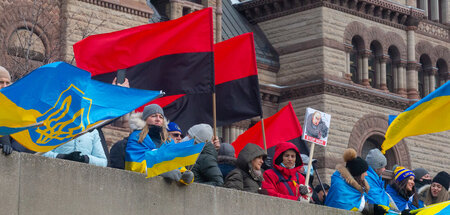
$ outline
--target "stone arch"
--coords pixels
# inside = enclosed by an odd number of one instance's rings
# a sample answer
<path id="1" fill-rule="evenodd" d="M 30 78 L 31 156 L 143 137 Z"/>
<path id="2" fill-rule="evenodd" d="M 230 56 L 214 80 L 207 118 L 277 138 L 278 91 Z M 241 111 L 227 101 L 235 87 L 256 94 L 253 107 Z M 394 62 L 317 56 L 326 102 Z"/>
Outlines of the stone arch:
<path id="1" fill-rule="evenodd" d="M 346 44 L 352 44 L 352 41 L 353 37 L 357 36 L 361 37 L 365 42 L 367 37 L 366 34 L 366 27 L 361 23 L 354 21 L 347 25 L 344 32 L 344 41 L 342 41 Z M 365 47 L 362 47 L 364 50 L 367 46 L 365 44 L 361 44 Z"/>
<path id="2" fill-rule="evenodd" d="M 446 47 L 439 45 L 433 49 L 434 51 L 434 55 L 436 58 L 436 62 L 439 59 L 441 59 L 447 62 L 447 65 L 450 61 L 450 50 Z M 434 63 L 436 63 L 435 61 Z"/>
<path id="3" fill-rule="evenodd" d="M 433 54 L 434 54 L 433 49 L 433 47 L 431 43 L 427 41 L 419 41 L 421 42 L 417 43 L 415 48 L 416 54 L 415 59 L 416 57 L 416 62 L 420 62 L 420 57 L 425 54 L 426 56 L 427 54 L 430 58 L 431 62 L 435 62 L 436 60 L 436 59 Z"/>
<path id="4" fill-rule="evenodd" d="M 367 29 L 366 38 L 366 47 L 370 47 L 370 45 L 373 41 L 377 41 L 379 42 L 381 46 L 381 50 L 383 50 L 385 49 L 384 44 L 385 44 L 384 31 L 381 29 L 377 27 L 371 27 Z M 382 54 L 384 54 L 383 52 Z"/>
<path id="5" fill-rule="evenodd" d="M 370 137 L 375 135 L 384 136 L 386 131 L 388 127 L 388 117 L 386 116 L 375 114 L 367 114 L 360 118 L 355 124 L 350 135 L 348 147 L 356 150 L 359 156 L 362 151 L 364 142 Z M 404 139 L 397 144 L 389 150 L 393 150 L 393 154 L 395 158 L 395 163 L 406 167 L 411 168 L 411 159 L 409 154 L 409 150 Z"/>
<path id="6" fill-rule="evenodd" d="M 388 53 L 388 51 L 389 47 L 394 46 L 397 48 L 400 54 L 400 58 L 406 60 L 407 58 L 407 48 L 405 42 L 401 37 L 401 36 L 396 33 L 392 32 L 387 32 L 385 35 L 385 43 L 383 47 L 385 48 L 384 53 Z"/>

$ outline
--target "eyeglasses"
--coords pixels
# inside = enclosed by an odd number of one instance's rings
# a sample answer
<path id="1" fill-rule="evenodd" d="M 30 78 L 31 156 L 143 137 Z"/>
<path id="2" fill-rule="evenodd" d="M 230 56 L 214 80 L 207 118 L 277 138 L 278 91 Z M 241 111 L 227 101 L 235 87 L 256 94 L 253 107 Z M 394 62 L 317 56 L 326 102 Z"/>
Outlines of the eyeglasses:
<path id="1" fill-rule="evenodd" d="M 171 133 L 170 135 L 176 138 L 180 137 L 183 138 L 183 135 L 181 134 L 175 133 Z"/>

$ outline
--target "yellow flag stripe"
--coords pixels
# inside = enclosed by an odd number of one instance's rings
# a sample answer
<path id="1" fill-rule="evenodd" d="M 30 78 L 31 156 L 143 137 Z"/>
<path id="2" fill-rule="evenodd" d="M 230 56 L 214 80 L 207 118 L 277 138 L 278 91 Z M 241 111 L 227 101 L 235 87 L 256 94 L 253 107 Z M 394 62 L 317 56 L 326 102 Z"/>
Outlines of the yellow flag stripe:
<path id="1" fill-rule="evenodd" d="M 15 128 L 21 127 L 28 126 L 37 122 L 36 119 L 43 115 L 38 111 L 33 109 L 27 110 L 23 108 L 18 106 L 8 98 L 4 94 L 0 93 L 0 104 L 2 104 L 2 109 L 0 112 L 0 126 Z"/>
<path id="2" fill-rule="evenodd" d="M 126 161 L 125 164 L 125 170 L 128 170 L 141 173 L 145 173 L 146 169 L 146 160 L 141 161 L 143 162 L 132 162 Z"/>
<path id="3" fill-rule="evenodd" d="M 147 169 L 147 178 L 156 176 L 161 174 L 178 168 L 195 164 L 196 160 L 199 155 L 199 153 L 184 157 L 179 157 L 172 159 L 174 160 L 166 161 L 153 165 L 153 167 Z"/>

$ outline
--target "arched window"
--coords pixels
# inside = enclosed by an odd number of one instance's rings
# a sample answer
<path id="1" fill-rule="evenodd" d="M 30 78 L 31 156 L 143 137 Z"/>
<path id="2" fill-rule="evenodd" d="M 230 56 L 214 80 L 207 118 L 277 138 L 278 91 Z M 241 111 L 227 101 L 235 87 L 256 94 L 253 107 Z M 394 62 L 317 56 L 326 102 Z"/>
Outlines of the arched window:
<path id="1" fill-rule="evenodd" d="M 422 56 L 421 54 L 420 61 L 421 67 L 418 73 L 418 80 L 419 90 L 419 94 L 421 97 L 422 98 L 429 94 L 430 92 L 429 86 L 430 86 L 429 78 L 430 78 L 429 74 L 428 74 L 431 69 L 432 69 L 432 65 L 431 60 L 429 56 L 425 54 L 423 54 Z"/>
<path id="2" fill-rule="evenodd" d="M 351 53 L 350 54 L 350 72 L 352 76 L 351 78 L 354 83 L 356 83 L 361 84 L 362 80 L 362 56 L 361 52 L 364 48 L 364 44 L 363 39 L 359 36 L 354 36 L 352 39 L 352 44 L 353 48 Z"/>
<path id="3" fill-rule="evenodd" d="M 31 60 L 40 61 L 44 61 L 45 57 L 45 47 L 43 42 L 39 36 L 35 33 L 25 28 L 20 28 L 13 32 L 9 39 L 8 43 L 7 54 L 13 56 Z"/>
<path id="4" fill-rule="evenodd" d="M 390 46 L 388 50 L 388 53 L 389 57 L 386 63 L 386 83 L 387 87 L 390 92 L 395 92 L 395 84 L 397 81 L 397 87 L 396 85 L 397 89 L 399 85 L 399 76 L 400 71 L 399 70 L 400 54 L 398 49 L 394 46 Z"/>
<path id="5" fill-rule="evenodd" d="M 376 148 L 380 150 L 381 150 L 381 146 L 384 140 L 384 137 L 380 135 L 372 135 L 365 140 L 361 151 L 361 156 L 364 160 L 370 150 Z M 387 169 L 391 170 L 396 163 L 397 162 L 395 156 L 394 151 L 392 150 L 387 150 L 385 156 L 387 160 L 387 162 L 386 169 Z"/>
<path id="6" fill-rule="evenodd" d="M 373 41 L 370 45 L 371 55 L 369 58 L 369 68 L 368 68 L 370 84 L 373 88 L 378 88 L 379 90 L 381 83 L 381 67 L 380 58 L 382 57 L 383 53 L 381 44 L 377 41 Z"/>

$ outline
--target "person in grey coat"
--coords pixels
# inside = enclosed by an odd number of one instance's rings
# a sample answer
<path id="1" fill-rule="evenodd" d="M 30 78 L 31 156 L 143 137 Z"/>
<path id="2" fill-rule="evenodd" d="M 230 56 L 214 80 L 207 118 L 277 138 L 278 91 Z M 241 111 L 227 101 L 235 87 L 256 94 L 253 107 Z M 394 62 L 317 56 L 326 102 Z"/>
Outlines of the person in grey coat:
<path id="1" fill-rule="evenodd" d="M 262 148 L 255 144 L 248 143 L 242 150 L 239 154 L 236 163 L 237 167 L 228 174 L 225 180 L 224 187 L 247 191 L 257 193 L 260 187 L 263 180 L 263 171 L 261 167 L 263 161 L 267 155 Z"/>

